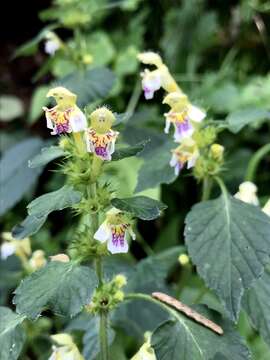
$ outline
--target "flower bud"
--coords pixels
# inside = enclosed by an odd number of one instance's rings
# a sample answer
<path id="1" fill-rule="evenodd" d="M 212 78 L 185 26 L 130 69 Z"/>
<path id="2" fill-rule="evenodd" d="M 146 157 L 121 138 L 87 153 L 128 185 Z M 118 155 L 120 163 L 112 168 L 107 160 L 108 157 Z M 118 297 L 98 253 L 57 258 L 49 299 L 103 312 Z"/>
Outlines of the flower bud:
<path id="1" fill-rule="evenodd" d="M 35 251 L 34 251 L 30 260 L 29 259 L 29 264 L 34 271 L 46 265 L 47 261 L 46 262 L 45 254 L 43 250 L 37 250 Z"/>
<path id="2" fill-rule="evenodd" d="M 161 66 L 162 65 L 162 61 L 161 57 L 157 54 L 153 52 L 149 51 L 147 52 L 139 53 L 137 56 L 138 60 L 144 64 L 147 64 L 154 65 L 157 67 Z"/>
<path id="3" fill-rule="evenodd" d="M 116 291 L 114 295 L 114 300 L 117 300 L 115 301 L 120 302 L 124 300 L 124 295 L 123 291 L 119 291 L 121 290 L 117 291 Z"/>
<path id="4" fill-rule="evenodd" d="M 141 347 L 137 353 L 130 359 L 132 360 L 156 360 L 155 352 L 153 348 L 151 346 L 151 335 L 148 335 L 146 341 Z"/>
<path id="5" fill-rule="evenodd" d="M 115 276 L 114 281 L 116 285 L 119 289 L 126 285 L 127 283 L 126 277 L 123 275 L 119 274 Z"/>
<path id="6" fill-rule="evenodd" d="M 58 255 L 50 256 L 51 261 L 53 261 L 64 262 L 65 263 L 70 261 L 70 259 L 68 255 L 64 254 L 56 254 Z"/>
<path id="7" fill-rule="evenodd" d="M 92 63 L 93 61 L 93 57 L 89 54 L 85 54 L 84 56 L 83 54 L 82 61 L 85 65 L 88 65 Z"/>
<path id="8" fill-rule="evenodd" d="M 190 261 L 189 256 L 185 254 L 181 254 L 178 258 L 179 263 L 183 266 L 184 266 L 188 264 L 189 264 Z"/>
<path id="9" fill-rule="evenodd" d="M 222 145 L 215 143 L 216 144 L 212 144 L 210 150 L 212 156 L 215 160 L 219 161 L 219 162 L 223 160 L 224 147 Z"/>
<path id="10" fill-rule="evenodd" d="M 239 189 L 239 191 L 233 196 L 236 198 L 244 202 L 254 205 L 259 205 L 259 201 L 257 195 L 257 186 L 253 183 L 249 181 L 247 181 L 240 184 Z"/>

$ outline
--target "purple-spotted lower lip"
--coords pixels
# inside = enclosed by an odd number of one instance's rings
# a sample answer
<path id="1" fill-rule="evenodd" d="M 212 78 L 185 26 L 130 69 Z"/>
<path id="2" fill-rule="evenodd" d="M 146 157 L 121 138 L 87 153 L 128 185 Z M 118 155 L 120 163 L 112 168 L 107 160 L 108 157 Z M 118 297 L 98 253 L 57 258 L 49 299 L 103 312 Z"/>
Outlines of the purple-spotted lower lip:
<path id="1" fill-rule="evenodd" d="M 144 94 L 145 93 L 151 93 L 152 92 L 151 89 L 150 89 L 147 87 L 143 87 Z"/>
<path id="2" fill-rule="evenodd" d="M 179 172 L 183 169 L 184 165 L 182 162 L 178 162 L 176 165 L 176 167 Z"/>
<path id="3" fill-rule="evenodd" d="M 178 131 L 180 132 L 178 133 L 184 133 L 190 130 L 191 128 L 192 130 L 192 127 L 188 119 L 186 119 L 182 122 L 176 122 L 176 126 Z"/>
<path id="4" fill-rule="evenodd" d="M 112 234 L 112 243 L 116 246 L 124 247 L 122 246 L 124 246 L 124 234 L 120 235 Z"/>
<path id="5" fill-rule="evenodd" d="M 108 153 L 106 147 L 96 147 L 95 150 L 96 155 L 99 156 L 104 157 L 108 156 Z"/>
<path id="6" fill-rule="evenodd" d="M 60 134 L 68 132 L 69 128 L 69 126 L 66 122 L 66 124 L 57 124 L 56 127 L 56 131 L 59 136 Z"/>

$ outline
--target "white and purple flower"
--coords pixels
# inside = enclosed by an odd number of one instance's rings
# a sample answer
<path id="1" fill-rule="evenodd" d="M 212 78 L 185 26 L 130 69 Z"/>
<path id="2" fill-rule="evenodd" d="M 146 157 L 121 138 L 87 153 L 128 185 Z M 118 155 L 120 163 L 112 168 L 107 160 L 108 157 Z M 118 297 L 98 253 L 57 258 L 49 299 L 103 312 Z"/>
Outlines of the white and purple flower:
<path id="1" fill-rule="evenodd" d="M 106 216 L 106 220 L 101 224 L 99 228 L 94 235 L 95 239 L 101 242 L 107 242 L 107 247 L 109 251 L 113 254 L 120 253 L 127 253 L 129 248 L 128 241 L 129 235 L 135 241 L 136 236 L 131 227 L 130 223 L 127 219 L 124 213 L 114 208 L 107 212 Z"/>
<path id="2" fill-rule="evenodd" d="M 101 134 L 96 131 L 92 128 L 89 128 L 86 132 L 86 136 L 87 151 L 93 153 L 97 156 L 104 161 L 105 160 L 110 161 L 115 150 L 115 143 L 117 138 L 119 134 L 119 132 L 110 129 L 109 131 L 103 134 Z"/>
<path id="3" fill-rule="evenodd" d="M 154 96 L 155 91 L 159 90 L 161 86 L 161 78 L 159 70 L 150 71 L 147 69 L 143 72 L 141 73 L 142 79 L 142 86 L 144 93 L 145 99 L 148 100 L 153 98 Z"/>
<path id="4" fill-rule="evenodd" d="M 168 113 L 164 114 L 166 118 L 166 123 L 164 131 L 168 135 L 171 124 L 173 124 L 175 129 L 174 136 L 174 141 L 179 142 L 185 138 L 189 138 L 194 132 L 195 128 L 193 123 L 199 123 L 205 118 L 206 114 L 200 109 L 192 105 L 188 105 L 186 108 L 179 112 L 174 111 L 172 110 Z"/>
<path id="5" fill-rule="evenodd" d="M 87 121 L 85 116 L 76 104 L 77 96 L 71 92 L 67 89 L 62 87 L 57 87 L 48 91 L 47 97 L 54 97 L 57 103 L 57 105 L 50 109 L 46 107 L 42 107 L 45 113 L 47 124 L 47 128 L 52 129 L 51 135 L 60 135 L 64 133 L 69 133 L 73 132 L 75 133 L 83 131 L 87 128 Z"/>
<path id="6" fill-rule="evenodd" d="M 57 35 L 53 32 L 49 31 L 46 35 L 46 40 L 44 44 L 44 52 L 51 56 L 54 56 L 57 50 L 59 50 L 63 45 L 61 41 Z"/>
<path id="7" fill-rule="evenodd" d="M 175 175 L 177 175 L 178 176 L 181 171 L 184 167 L 186 165 L 188 170 L 189 169 L 193 167 L 194 167 L 199 156 L 199 151 L 195 142 L 192 138 L 187 138 L 183 140 L 183 142 L 176 149 L 172 150 L 172 156 L 170 162 L 170 166 L 175 168 Z"/>

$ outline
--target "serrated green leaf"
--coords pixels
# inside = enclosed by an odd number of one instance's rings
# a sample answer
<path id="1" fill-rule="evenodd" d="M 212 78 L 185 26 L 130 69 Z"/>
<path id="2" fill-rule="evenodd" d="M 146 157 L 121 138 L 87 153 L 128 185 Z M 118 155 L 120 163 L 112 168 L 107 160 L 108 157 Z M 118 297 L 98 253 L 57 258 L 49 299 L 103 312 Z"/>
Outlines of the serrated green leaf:
<path id="1" fill-rule="evenodd" d="M 78 95 L 78 106 L 83 107 L 89 103 L 97 100 L 102 99 L 108 95 L 113 86 L 115 80 L 115 76 L 109 69 L 105 68 L 93 68 L 95 69 L 88 70 L 84 72 L 76 72 L 67 76 L 64 78 L 59 80 L 60 84 L 73 92 Z"/>
<path id="2" fill-rule="evenodd" d="M 1 191 L 0 202 L 0 215 L 4 214 L 9 209 L 13 207 L 34 184 L 42 169 L 29 169 L 27 165 L 28 160 L 35 155 L 39 151 L 43 144 L 42 140 L 38 138 L 29 138 L 18 143 L 6 151 L 3 155 L 0 161 L 0 187 Z"/>
<path id="3" fill-rule="evenodd" d="M 260 279 L 256 281 L 252 288 L 245 292 L 242 303 L 244 308 L 251 320 L 252 324 L 255 328 L 259 332 L 266 343 L 270 346 L 270 301 L 269 303 L 270 295 L 270 268 L 267 266 L 263 275 Z"/>
<path id="4" fill-rule="evenodd" d="M 75 191 L 71 186 L 66 185 L 56 191 L 45 194 L 37 198 L 30 203 L 29 203 L 27 207 L 29 215 L 32 215 L 39 218 L 44 217 L 54 211 L 58 210 L 62 210 L 75 204 L 80 202 L 82 195 L 79 191 Z"/>
<path id="5" fill-rule="evenodd" d="M 4 307 L 0 307 L 0 357 L 1 360 L 14 360 L 18 359 L 24 343 L 25 339 L 25 335 L 20 325 L 24 319 L 24 317 L 13 312 L 8 308 Z"/>
<path id="6" fill-rule="evenodd" d="M 248 109 L 239 110 L 229 114 L 225 121 L 227 121 L 229 130 L 234 133 L 238 133 L 244 127 L 247 125 L 253 124 L 260 121 L 268 119 L 269 121 L 270 117 L 270 112 L 264 109 L 250 108 L 246 108 Z"/>
<path id="7" fill-rule="evenodd" d="M 20 314 L 22 314 L 33 320 L 37 318 L 44 309 L 49 308 L 57 314 L 65 316 L 73 316 L 80 312 L 83 306 L 89 303 L 92 295 L 97 285 L 97 279 L 94 271 L 88 267 L 75 265 L 71 262 L 66 263 L 54 261 L 50 263 L 41 269 L 33 273 L 24 280 L 15 291 L 15 296 L 13 301 L 16 306 L 16 311 Z"/>
<path id="8" fill-rule="evenodd" d="M 0 275 L 1 273 L 0 280 L 0 305 L 4 305 L 7 304 L 10 294 L 14 289 L 17 285 L 21 278 L 22 274 L 22 266 L 20 261 L 18 257 L 16 256 L 9 256 L 7 259 L 3 260 L 0 259 Z"/>
<path id="9" fill-rule="evenodd" d="M 23 115 L 24 111 L 23 105 L 22 101 L 18 98 L 14 96 L 8 95 L 4 95 L 0 96 L 0 121 L 7 122 L 11 121 Z"/>
<path id="10" fill-rule="evenodd" d="M 264 267 L 269 261 L 270 247 L 270 218 L 255 206 L 239 201 L 224 191 L 222 195 L 217 199 L 201 203 L 194 206 L 186 218 L 185 239 L 188 249 L 189 254 L 197 268 L 199 274 L 205 281 L 208 287 L 214 290 L 224 305 L 231 319 L 236 321 L 239 315 L 241 299 L 243 295 L 244 290 L 250 287 L 253 281 L 260 277 L 263 273 Z"/>
<path id="11" fill-rule="evenodd" d="M 175 311 L 175 319 L 167 321 L 159 326 L 154 332 L 151 338 L 151 344 L 155 351 L 157 360 L 169 359 L 167 360 L 210 360 L 214 359 L 219 360 L 223 359 L 246 360 L 251 359 L 251 354 L 243 340 L 233 328 L 230 322 L 226 320 L 222 320 L 220 314 L 201 306 L 196 309 L 206 317 L 222 327 L 224 334 L 220 336 L 207 328 L 186 317 Z"/>
<path id="12" fill-rule="evenodd" d="M 99 318 L 97 317 L 93 317 L 95 318 L 90 319 L 85 333 L 83 337 L 83 354 L 86 360 L 95 360 L 98 354 L 100 354 L 100 350 L 99 331 Z M 109 326 L 107 327 L 108 343 L 109 347 L 112 343 L 115 337 L 115 333 L 113 329 Z"/>
<path id="13" fill-rule="evenodd" d="M 116 149 L 112 156 L 112 160 L 115 161 L 123 159 L 129 157 L 134 156 L 140 153 L 144 148 L 148 141 L 148 140 L 144 141 L 143 141 L 133 146 L 118 148 L 116 148 Z"/>
<path id="14" fill-rule="evenodd" d="M 156 187 L 163 183 L 169 184 L 175 180 L 177 176 L 176 176 L 173 168 L 169 164 L 171 157 L 171 150 L 176 147 L 172 140 L 167 140 L 164 142 L 160 139 L 158 148 L 154 145 L 152 149 L 150 148 L 153 142 L 153 138 L 151 138 L 151 142 L 149 148 L 151 149 L 147 149 L 147 153 L 143 154 L 144 162 L 139 171 L 137 183 L 135 191 L 140 192 L 146 189 Z"/>
<path id="15" fill-rule="evenodd" d="M 12 230 L 12 236 L 17 239 L 22 239 L 29 236 L 33 235 L 38 232 L 40 228 L 41 228 L 47 219 L 47 216 L 40 217 L 36 217 L 31 215 L 28 215 L 22 222 L 14 226 Z"/>
<path id="16" fill-rule="evenodd" d="M 112 200 L 112 205 L 118 209 L 124 211 L 128 212 L 134 215 L 134 216 L 143 220 L 152 220 L 160 216 L 161 212 L 167 208 L 166 205 L 158 201 L 145 196 L 138 196 L 134 197 L 121 199 L 116 198 Z"/>
<path id="17" fill-rule="evenodd" d="M 28 162 L 28 166 L 31 168 L 35 168 L 40 166 L 44 166 L 48 164 L 49 162 L 58 158 L 66 155 L 66 153 L 61 147 L 57 146 L 49 146 L 51 147 L 46 147 L 41 149 L 41 153 L 37 155 Z"/>

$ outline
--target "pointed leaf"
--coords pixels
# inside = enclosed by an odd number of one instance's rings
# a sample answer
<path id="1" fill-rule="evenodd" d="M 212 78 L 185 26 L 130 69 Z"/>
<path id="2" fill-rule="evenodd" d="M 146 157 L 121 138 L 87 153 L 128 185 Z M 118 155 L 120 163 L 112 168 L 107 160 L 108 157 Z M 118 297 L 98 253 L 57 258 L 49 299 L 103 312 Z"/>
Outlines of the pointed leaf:
<path id="1" fill-rule="evenodd" d="M 87 267 L 83 266 L 79 266 L 70 262 L 66 263 L 54 261 L 50 263 L 41 269 L 33 273 L 24 280 L 15 291 L 14 304 L 16 304 L 16 309 L 19 314 L 25 315 L 29 318 L 35 320 L 44 309 L 49 308 L 57 314 L 67 316 L 73 316 L 80 312 L 83 306 L 89 303 L 93 292 L 97 285 L 97 279 L 94 271 Z"/>
<path id="2" fill-rule="evenodd" d="M 242 109 L 244 110 L 238 110 L 230 114 L 229 115 L 226 120 L 227 121 L 229 130 L 234 133 L 238 133 L 245 126 L 253 123 L 253 124 L 259 121 L 267 119 L 269 120 L 270 118 L 270 112 L 264 109 L 262 109 L 251 107 L 253 108 Z"/>
<path id="3" fill-rule="evenodd" d="M 115 161 L 123 159 L 129 157 L 134 156 L 140 153 L 144 148 L 148 141 L 148 140 L 144 141 L 143 141 L 133 146 L 126 147 L 120 148 L 116 148 L 116 149 L 112 156 L 112 160 Z"/>
<path id="4" fill-rule="evenodd" d="M 160 216 L 162 210 L 164 210 L 168 207 L 166 205 L 158 201 L 145 196 L 138 196 L 136 197 L 120 199 L 116 198 L 112 200 L 112 205 L 118 209 L 124 211 L 128 212 L 139 218 L 143 220 L 152 220 Z"/>
<path id="5" fill-rule="evenodd" d="M 97 100 L 98 99 L 102 99 L 108 95 L 113 86 L 115 80 L 115 76 L 110 70 L 106 68 L 100 67 L 101 68 L 96 68 L 82 72 L 76 72 L 61 79 L 59 81 L 61 85 L 67 88 L 76 94 L 78 94 L 78 106 L 83 107 L 89 103 Z"/>
<path id="6" fill-rule="evenodd" d="M 198 273 L 205 281 L 208 287 L 214 290 L 224 304 L 227 311 L 232 320 L 236 321 L 239 314 L 241 300 L 244 290 L 250 287 L 253 281 L 260 277 L 263 273 L 264 267 L 269 260 L 270 248 L 270 218 L 266 215 L 258 208 L 240 201 L 234 198 L 225 191 L 218 199 L 200 203 L 194 206 L 186 219 L 185 238 L 189 253 L 194 263 L 197 267 Z"/>
<path id="7" fill-rule="evenodd" d="M 143 154 L 144 162 L 139 171 L 137 183 L 135 191 L 140 192 L 146 189 L 156 187 L 163 183 L 169 184 L 175 180 L 177 176 L 176 176 L 173 168 L 169 164 L 172 155 L 171 150 L 176 147 L 172 140 L 162 141 L 163 137 L 160 138 L 158 147 L 153 146 L 153 149 L 147 149 L 147 153 Z M 150 145 L 151 147 L 152 139 Z"/>
<path id="8" fill-rule="evenodd" d="M 63 149 L 58 146 L 49 146 L 51 147 L 46 147 L 41 149 L 41 153 L 37 155 L 28 162 L 28 166 L 31 168 L 35 168 L 40 166 L 44 166 L 48 164 L 49 162 L 58 158 L 66 155 L 66 153 Z"/>
<path id="9" fill-rule="evenodd" d="M 172 360 L 210 360 L 214 359 L 217 360 L 221 359 L 246 360 L 251 359 L 251 355 L 244 342 L 228 321 L 222 320 L 219 314 L 200 305 L 196 310 L 201 313 L 206 317 L 221 326 L 224 332 L 224 335 L 218 335 L 211 330 L 174 311 L 175 315 L 175 319 L 167 321 L 159 326 L 154 332 L 151 339 L 152 348 L 154 348 L 157 360 L 169 359 Z"/>
<path id="10" fill-rule="evenodd" d="M 42 169 L 29 169 L 27 165 L 28 160 L 38 152 L 43 144 L 42 140 L 38 138 L 29 138 L 18 143 L 6 151 L 3 155 L 0 161 L 0 187 L 1 191 L 0 200 L 0 215 L 4 214 L 8 210 L 13 207 L 34 184 L 40 174 Z"/>
<path id="11" fill-rule="evenodd" d="M 267 344 L 270 346 L 270 268 L 268 267 L 265 271 L 262 277 L 258 280 L 255 283 L 244 295 L 243 300 L 243 306 L 250 318 L 254 327 L 260 334 Z"/>
<path id="12" fill-rule="evenodd" d="M 38 231 L 43 225 L 47 219 L 47 216 L 40 217 L 36 217 L 31 215 L 29 215 L 19 224 L 15 225 L 13 229 L 12 230 L 12 236 L 17 239 L 22 239 L 27 237 L 33 235 L 38 232 Z"/>
<path id="13" fill-rule="evenodd" d="M 25 335 L 20 325 L 24 319 L 24 317 L 13 312 L 8 308 L 4 307 L 0 307 L 0 357 L 1 360 L 14 360 L 18 359 L 24 343 L 25 339 Z"/>
<path id="14" fill-rule="evenodd" d="M 45 194 L 37 198 L 30 203 L 27 207 L 29 215 L 32 215 L 39 218 L 44 217 L 54 211 L 58 210 L 62 210 L 75 204 L 80 202 L 82 195 L 79 191 L 75 191 L 72 187 L 66 185 L 60 189 L 56 191 Z"/>

